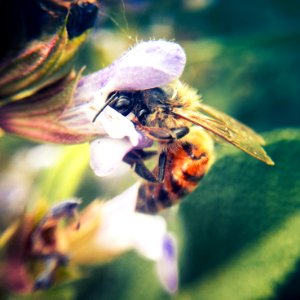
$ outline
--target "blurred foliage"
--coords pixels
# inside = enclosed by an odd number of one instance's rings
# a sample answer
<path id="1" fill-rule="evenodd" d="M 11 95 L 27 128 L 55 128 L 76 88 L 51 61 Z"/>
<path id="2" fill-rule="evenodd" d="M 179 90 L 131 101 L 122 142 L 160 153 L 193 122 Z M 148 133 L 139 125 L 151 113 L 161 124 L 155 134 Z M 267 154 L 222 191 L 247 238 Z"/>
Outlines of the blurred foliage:
<path id="1" fill-rule="evenodd" d="M 218 160 L 211 172 L 203 181 L 203 185 L 182 204 L 181 212 L 185 225 L 185 236 L 187 240 L 182 263 L 183 269 L 183 285 L 192 291 L 192 287 L 197 287 L 195 292 L 204 299 L 263 299 L 276 296 L 276 292 L 281 291 L 283 285 L 288 285 L 288 275 L 296 268 L 300 253 L 300 243 L 298 230 L 300 222 L 299 199 L 300 176 L 299 176 L 300 160 L 297 156 L 300 146 L 300 138 L 299 131 L 275 131 L 267 135 L 268 146 L 267 150 L 276 162 L 276 166 L 271 168 L 249 159 L 243 154 L 235 154 L 225 155 Z M 217 176 L 222 172 L 224 176 Z"/>
<path id="2" fill-rule="evenodd" d="M 254 1 L 207 0 L 197 1 L 180 0 L 172 1 L 103 1 L 97 26 L 76 63 L 79 68 L 87 64 L 86 73 L 96 70 L 108 64 L 137 40 L 155 38 L 173 39 L 185 48 L 187 55 L 187 65 L 182 79 L 198 89 L 208 104 L 220 109 L 246 123 L 258 131 L 270 131 L 266 136 L 268 144 L 266 149 L 276 163 L 275 167 L 265 166 L 261 163 L 230 147 L 217 148 L 218 159 L 208 175 L 202 181 L 198 190 L 182 202 L 177 221 L 183 229 L 177 232 L 180 237 L 181 288 L 175 299 L 299 299 L 300 263 L 299 206 L 300 188 L 300 131 L 295 129 L 281 129 L 287 127 L 300 127 L 300 84 L 300 3 L 292 0 Z M 158 284 L 151 265 L 131 253 L 110 264 L 87 271 L 87 277 L 72 286 L 62 286 L 52 290 L 42 300 L 57 296 L 61 299 L 168 299 Z M 90 200 L 97 196 L 108 198 L 113 192 L 117 193 L 132 182 L 133 178 L 119 179 L 99 181 L 86 170 L 87 164 L 86 149 L 65 149 L 53 169 L 46 170 L 37 183 L 43 182 L 43 193 L 52 199 L 68 196 L 72 194 Z M 0 139 L 1 153 L 0 157 L 1 167 L 5 168 L 10 157 L 19 150 L 30 149 L 34 144 L 16 138 L 7 137 Z M 17 33 L 19 24 L 11 24 Z M 62 171 L 67 163 L 69 167 Z"/>
<path id="3" fill-rule="evenodd" d="M 1 105 L 17 100 L 21 100 L 25 97 L 31 95 L 44 87 L 65 77 L 73 67 L 72 62 L 79 48 L 86 39 L 88 30 L 93 26 L 98 10 L 98 4 L 93 0 L 87 2 L 67 1 L 37 0 L 33 1 L 29 0 L 13 0 L 3 2 L 2 8 L 0 14 L 0 34 L 2 41 L 2 46 L 0 50 L 0 103 Z"/>
<path id="4" fill-rule="evenodd" d="M 55 203 L 59 199 L 63 199 L 72 198 L 76 191 L 78 187 L 81 180 L 84 176 L 88 166 L 89 159 L 88 144 L 82 144 L 82 145 L 66 147 L 63 153 L 59 158 L 55 164 L 45 175 L 42 179 L 40 184 L 42 188 L 41 194 L 42 198 L 47 199 L 51 203 Z M 82 159 L 78 159 L 79 156 Z"/>
<path id="5" fill-rule="evenodd" d="M 85 48 L 96 55 L 92 56 L 85 53 L 83 63 L 90 63 L 91 69 L 102 66 L 110 60 L 112 53 L 118 55 L 130 45 L 137 40 L 153 38 L 164 38 L 174 40 L 181 44 L 185 49 L 187 54 L 187 66 L 182 79 L 198 89 L 207 103 L 235 116 L 240 120 L 260 131 L 270 130 L 276 127 L 300 126 L 299 109 L 299 100 L 300 88 L 297 82 L 300 76 L 300 4 L 292 0 L 256 1 L 203 0 L 193 2 L 199 2 L 198 8 L 189 9 L 187 0 L 171 1 L 139 1 L 148 4 L 137 10 L 130 9 L 136 1 L 125 1 L 124 5 L 129 7 L 127 12 L 119 1 L 115 1 L 115 6 L 106 1 L 108 7 L 100 18 L 103 34 L 99 33 L 93 42 L 94 48 Z M 106 30 L 117 31 L 115 35 L 109 36 Z M 123 40 L 123 47 L 119 46 Z M 117 30 L 114 21 L 118 24 Z"/>

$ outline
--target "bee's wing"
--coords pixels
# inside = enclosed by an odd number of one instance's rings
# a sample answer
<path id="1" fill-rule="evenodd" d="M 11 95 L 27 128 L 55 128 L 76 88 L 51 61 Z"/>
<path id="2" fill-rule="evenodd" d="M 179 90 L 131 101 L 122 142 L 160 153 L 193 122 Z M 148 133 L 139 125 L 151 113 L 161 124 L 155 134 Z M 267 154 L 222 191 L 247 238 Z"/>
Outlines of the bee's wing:
<path id="1" fill-rule="evenodd" d="M 233 118 L 213 108 L 202 103 L 199 103 L 199 113 L 190 114 L 186 114 L 180 110 L 177 115 L 193 123 L 194 124 L 202 127 L 218 136 L 240 149 L 252 156 L 264 162 L 269 165 L 274 165 L 274 163 L 264 150 L 261 145 L 266 144 L 263 138 L 248 127 L 242 124 Z"/>

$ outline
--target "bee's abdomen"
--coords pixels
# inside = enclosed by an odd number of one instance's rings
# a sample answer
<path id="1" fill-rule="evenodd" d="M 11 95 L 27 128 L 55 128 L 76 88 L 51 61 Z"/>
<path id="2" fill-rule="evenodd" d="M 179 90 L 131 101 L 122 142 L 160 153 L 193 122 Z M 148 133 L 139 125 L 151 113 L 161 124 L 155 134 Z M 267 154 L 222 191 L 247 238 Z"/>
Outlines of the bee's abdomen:
<path id="1" fill-rule="evenodd" d="M 196 132 L 191 132 L 183 142 L 172 149 L 167 151 L 167 161 L 165 173 L 164 182 L 158 183 L 144 182 L 140 187 L 138 193 L 138 198 L 136 210 L 145 213 L 154 213 L 171 206 L 177 203 L 180 199 L 193 191 L 196 187 L 207 171 L 211 164 L 212 158 L 212 142 L 203 138 L 199 139 L 199 134 Z M 153 170 L 157 172 L 157 167 Z"/>

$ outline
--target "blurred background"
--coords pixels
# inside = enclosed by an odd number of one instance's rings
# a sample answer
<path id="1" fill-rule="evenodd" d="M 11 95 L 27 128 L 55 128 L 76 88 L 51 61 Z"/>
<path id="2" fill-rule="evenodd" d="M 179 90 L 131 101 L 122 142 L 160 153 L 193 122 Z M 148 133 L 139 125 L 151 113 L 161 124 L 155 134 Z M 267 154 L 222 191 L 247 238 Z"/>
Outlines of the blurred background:
<path id="1" fill-rule="evenodd" d="M 300 299 L 300 291 L 297 287 L 300 280 L 300 236 L 295 227 L 299 222 L 299 189 L 300 183 L 299 174 L 300 109 L 300 2 L 291 0 L 240 1 L 228 0 L 145 0 L 101 1 L 100 11 L 95 28 L 76 60 L 77 69 L 86 65 L 85 75 L 106 66 L 139 40 L 164 39 L 177 42 L 186 50 L 187 64 L 181 79 L 199 91 L 206 103 L 238 119 L 265 136 L 269 145 L 267 149 L 277 165 L 273 170 L 237 152 L 223 148 L 217 149 L 217 162 L 196 192 L 185 200 L 179 209 L 166 213 L 166 218 L 179 240 L 181 282 L 179 292 L 174 299 Z M 0 195 L 7 200 L 1 209 L 4 217 L 6 209 L 18 215 L 28 199 L 42 194 L 53 200 L 63 199 L 66 192 L 60 182 L 60 178 L 75 178 L 70 190 L 87 203 L 98 196 L 108 199 L 132 184 L 138 178 L 131 172 L 124 171 L 112 178 L 98 179 L 90 171 L 83 153 L 89 154 L 87 147 L 77 148 L 48 145 L 41 145 L 10 136 L 5 136 L 0 141 L 0 160 L 1 170 Z M 152 264 L 144 261 L 137 254 L 129 253 L 111 264 L 87 270 L 86 278 L 75 283 L 57 288 L 45 295 L 45 299 L 118 299 L 169 299 L 159 285 L 152 269 Z M 63 168 L 67 161 L 77 170 Z M 0 225 L 9 222 L 2 216 Z M 78 154 L 83 159 L 78 163 Z"/>

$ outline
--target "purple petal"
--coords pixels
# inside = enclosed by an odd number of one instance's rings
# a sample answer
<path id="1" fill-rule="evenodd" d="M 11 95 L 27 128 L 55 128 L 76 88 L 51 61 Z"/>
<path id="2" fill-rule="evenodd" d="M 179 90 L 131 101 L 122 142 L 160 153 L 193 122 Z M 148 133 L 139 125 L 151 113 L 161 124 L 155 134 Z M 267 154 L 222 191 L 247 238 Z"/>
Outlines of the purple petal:
<path id="1" fill-rule="evenodd" d="M 134 148 L 141 149 L 147 148 L 152 146 L 153 144 L 153 140 L 147 137 L 142 133 L 139 131 L 137 131 L 138 135 L 138 142 L 135 146 Z"/>
<path id="2" fill-rule="evenodd" d="M 137 45 L 118 60 L 115 62 L 114 66 L 115 72 L 112 77 L 111 80 L 115 90 L 142 90 L 162 86 L 167 84 L 174 80 L 179 78 L 183 72 L 186 61 L 186 57 L 182 48 L 176 43 L 160 40 L 158 41 L 154 41 L 142 42 Z"/>
<path id="3" fill-rule="evenodd" d="M 138 44 L 122 56 L 111 65 L 106 68 L 84 77 L 79 82 L 74 97 L 74 103 L 76 104 L 85 102 L 96 101 L 104 103 L 105 99 L 110 92 L 117 90 L 141 90 L 163 86 L 180 77 L 184 69 L 186 61 L 185 51 L 176 43 L 160 40 L 154 41 L 142 42 Z"/>
<path id="4" fill-rule="evenodd" d="M 178 288 L 178 274 L 177 257 L 176 242 L 174 238 L 169 234 L 165 234 L 162 245 L 162 255 L 161 259 L 157 263 L 157 272 L 161 283 L 166 290 L 168 292 L 172 294 L 176 293 Z"/>
<path id="5" fill-rule="evenodd" d="M 166 236 L 163 242 L 163 252 L 164 254 L 167 259 L 174 260 L 176 257 L 176 253 L 174 245 L 174 241 L 168 236 Z"/>
<path id="6" fill-rule="evenodd" d="M 77 105 L 94 101 L 95 93 L 106 86 L 111 78 L 115 71 L 113 65 L 109 66 L 96 72 L 83 77 L 79 81 L 73 98 L 74 106 Z M 105 100 L 106 99 L 103 99 L 103 104 Z"/>

